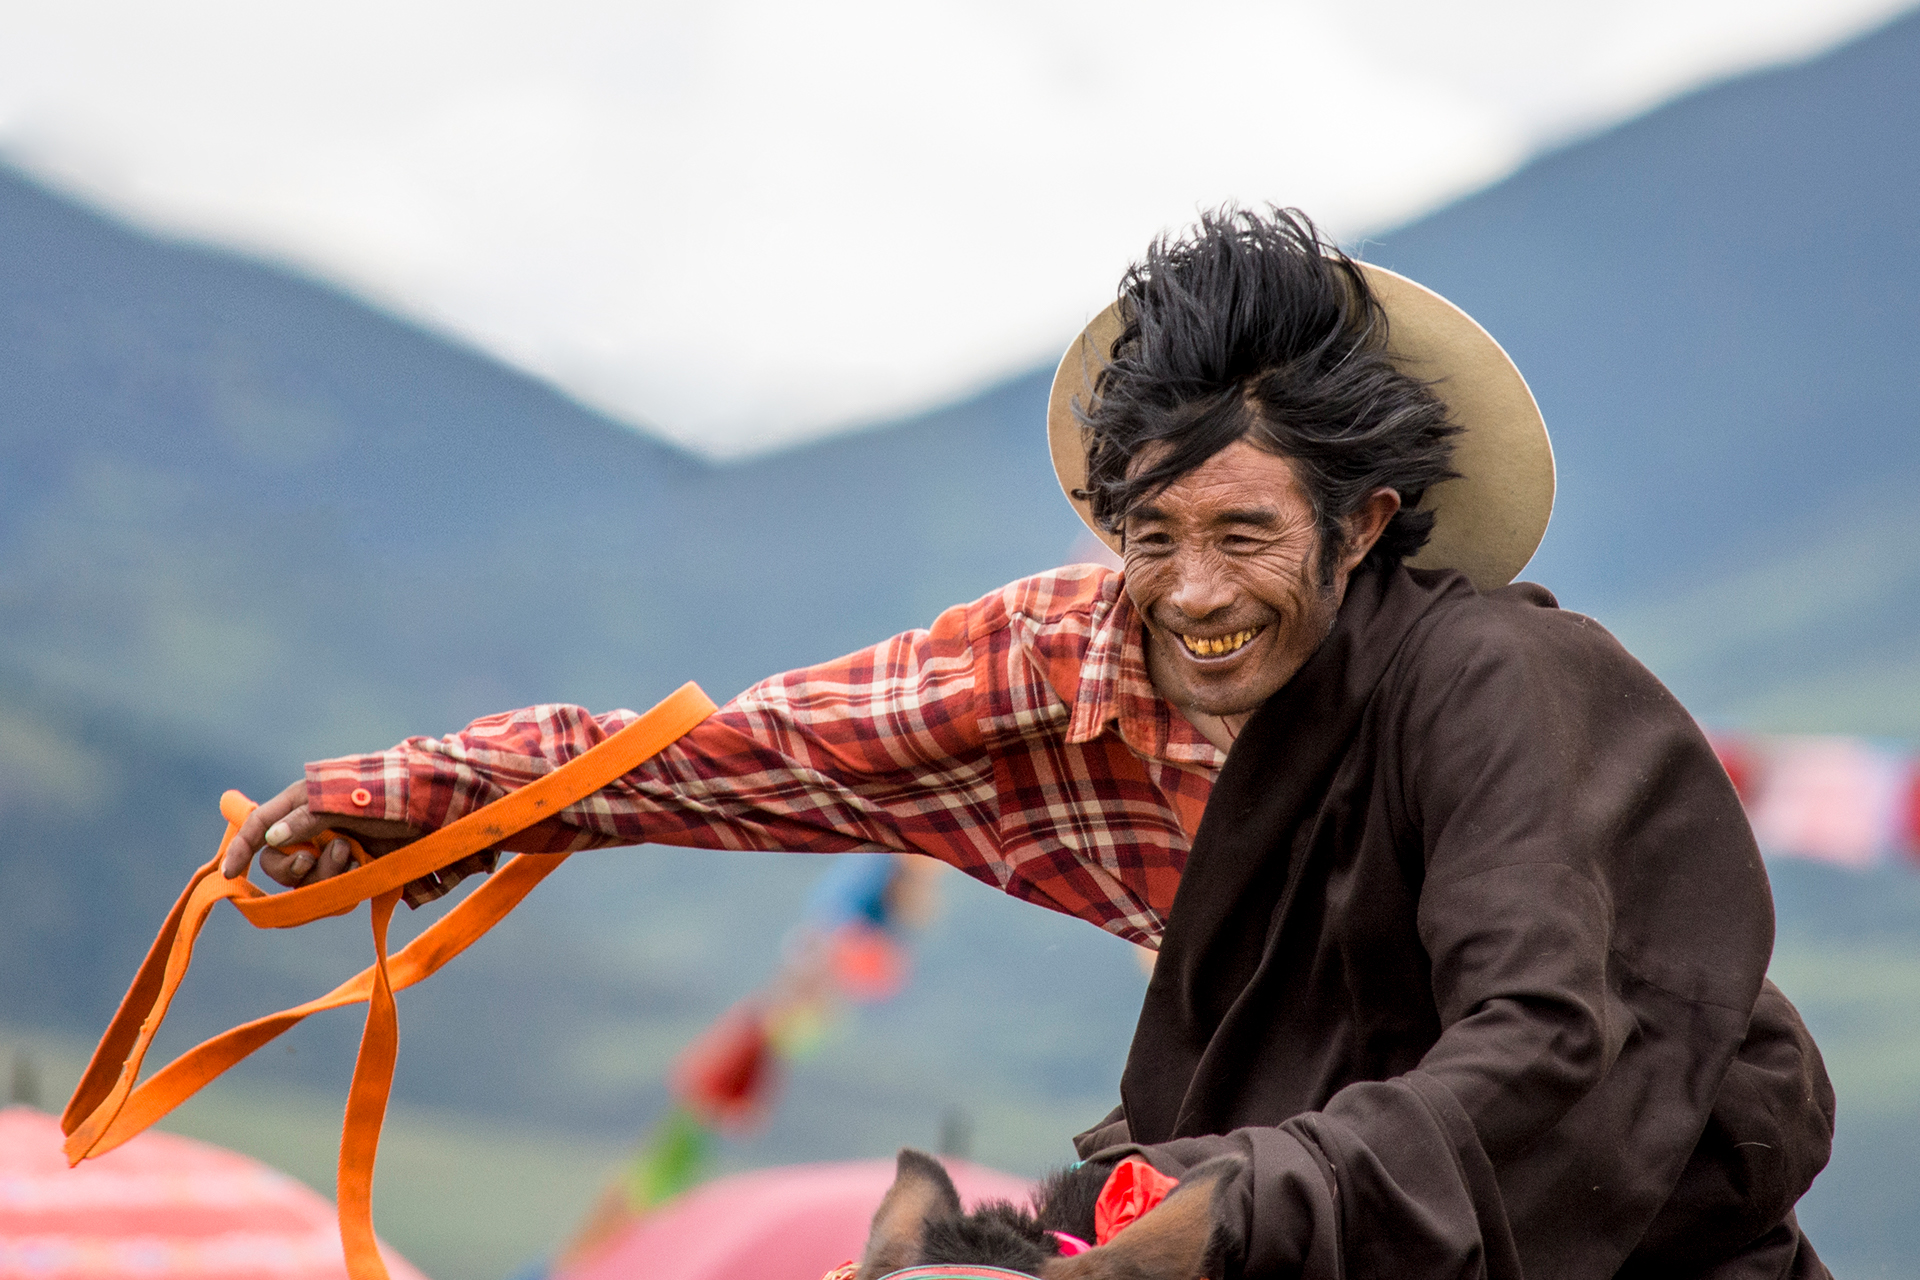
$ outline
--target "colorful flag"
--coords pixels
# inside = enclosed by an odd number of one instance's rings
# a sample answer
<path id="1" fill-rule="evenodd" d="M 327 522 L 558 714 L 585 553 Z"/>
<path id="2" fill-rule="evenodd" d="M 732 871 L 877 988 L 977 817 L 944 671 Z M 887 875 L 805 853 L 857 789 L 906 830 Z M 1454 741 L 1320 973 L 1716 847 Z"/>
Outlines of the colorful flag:
<path id="1" fill-rule="evenodd" d="M 1746 808 L 1758 843 L 1766 854 L 1809 858 L 1860 870 L 1891 860 L 1920 866 L 1920 762 L 1913 754 L 1860 738 L 1836 735 L 1793 735 L 1715 734 L 1711 741 Z"/>

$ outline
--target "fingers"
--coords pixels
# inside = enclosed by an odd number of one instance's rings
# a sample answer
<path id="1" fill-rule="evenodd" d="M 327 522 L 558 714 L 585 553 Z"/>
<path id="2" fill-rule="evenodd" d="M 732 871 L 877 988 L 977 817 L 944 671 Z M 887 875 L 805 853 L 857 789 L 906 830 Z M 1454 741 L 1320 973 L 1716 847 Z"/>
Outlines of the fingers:
<path id="1" fill-rule="evenodd" d="M 269 844 L 260 851 L 260 869 L 267 877 L 286 887 L 297 887 L 327 879 L 340 874 L 353 866 L 352 847 L 347 839 L 336 837 L 327 840 L 317 853 L 309 843 L 298 848 L 282 849 Z M 299 830 L 298 821 L 289 817 L 291 829 Z"/>
<path id="2" fill-rule="evenodd" d="M 350 869 L 353 864 L 351 846 L 345 838 L 333 837 L 316 853 L 307 847 L 285 851 L 270 845 L 261 852 L 261 867 L 264 874 L 286 887 L 298 887 L 330 878 Z"/>
<path id="3" fill-rule="evenodd" d="M 260 852 L 260 866 L 263 873 L 275 882 L 288 887 L 294 887 L 303 882 L 314 869 L 316 859 L 306 850 L 284 851 L 267 845 Z"/>
<path id="4" fill-rule="evenodd" d="M 397 821 L 313 813 L 307 806 L 304 780 L 289 787 L 251 812 L 223 852 L 220 869 L 227 878 L 243 877 L 257 852 L 263 874 L 288 888 L 338 875 L 354 866 L 350 843 L 344 839 L 330 839 L 323 849 L 295 849 L 288 846 L 315 844 L 328 829 L 342 830 L 358 838 L 369 853 L 379 856 L 418 837 L 419 830 Z"/>
<path id="5" fill-rule="evenodd" d="M 261 871 L 271 879 L 285 886 L 292 887 L 302 882 L 316 867 L 316 859 L 311 849 L 282 847 L 308 843 L 307 837 L 317 833 L 318 826 L 310 812 L 302 805 L 286 816 L 267 826 L 258 849 Z M 244 831 L 230 844 L 227 862 L 231 862 L 234 856 L 233 849 L 245 835 Z"/>
<path id="6" fill-rule="evenodd" d="M 329 825 L 329 820 L 312 812 L 302 803 L 276 821 L 267 826 L 263 834 L 264 844 L 276 848 L 284 848 L 291 845 L 314 842 Z"/>
<path id="7" fill-rule="evenodd" d="M 256 808 L 242 824 L 223 855 L 221 871 L 228 879 L 244 875 L 255 852 L 269 843 L 265 838 L 269 828 L 285 819 L 297 809 L 304 811 L 306 791 L 304 780 L 294 784 Z M 274 874 L 263 860 L 263 869 L 270 875 Z M 285 843 L 278 839 L 272 843 Z"/>
<path id="8" fill-rule="evenodd" d="M 320 858 L 317 878 L 324 879 L 340 874 L 352 866 L 351 847 L 346 840 L 337 838 L 328 843 Z"/>

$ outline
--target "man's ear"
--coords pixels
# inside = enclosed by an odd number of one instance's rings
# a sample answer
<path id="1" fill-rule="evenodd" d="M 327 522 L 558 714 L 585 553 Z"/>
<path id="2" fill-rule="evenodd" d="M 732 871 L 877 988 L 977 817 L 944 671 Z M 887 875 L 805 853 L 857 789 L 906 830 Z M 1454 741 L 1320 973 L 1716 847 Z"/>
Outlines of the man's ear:
<path id="1" fill-rule="evenodd" d="M 896 1178 L 877 1210 L 855 1280 L 870 1280 L 918 1262 L 927 1223 L 932 1218 L 957 1217 L 963 1212 L 960 1199 L 948 1173 L 936 1159 L 910 1148 L 899 1151 Z"/>
<path id="2" fill-rule="evenodd" d="M 1045 1280 L 1202 1280 L 1220 1275 L 1221 1253 L 1230 1233 L 1223 1219 L 1227 1188 L 1243 1171 L 1246 1163 L 1236 1156 L 1222 1156 L 1196 1167 L 1182 1178 L 1179 1186 L 1162 1203 L 1119 1232 L 1110 1242 L 1078 1255 L 1048 1262 L 1041 1273 Z"/>
<path id="3" fill-rule="evenodd" d="M 1343 570 L 1350 573 L 1374 546 L 1402 505 L 1400 494 L 1389 486 L 1373 491 L 1356 511 L 1344 519 L 1345 545 L 1341 558 Z"/>

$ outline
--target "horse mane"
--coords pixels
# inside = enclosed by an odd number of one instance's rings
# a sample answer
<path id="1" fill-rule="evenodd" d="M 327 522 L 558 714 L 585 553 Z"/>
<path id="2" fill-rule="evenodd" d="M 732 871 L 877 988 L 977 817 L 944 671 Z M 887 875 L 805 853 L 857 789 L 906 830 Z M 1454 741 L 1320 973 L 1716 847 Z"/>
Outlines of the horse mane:
<path id="1" fill-rule="evenodd" d="M 1034 1196 L 1039 1223 L 1044 1229 L 1065 1232 L 1093 1244 L 1095 1237 L 1095 1206 L 1100 1193 L 1116 1162 L 1109 1160 L 1098 1162 L 1083 1162 L 1046 1174 Z"/>
<path id="2" fill-rule="evenodd" d="M 960 1263 L 998 1267 L 1031 1273 L 1059 1253 L 1058 1246 L 1033 1212 L 1005 1201 L 994 1201 L 962 1216 L 933 1219 L 926 1224 L 921 1253 L 926 1263 Z"/>
<path id="3" fill-rule="evenodd" d="M 1081 1164 L 1048 1173 L 1034 1193 L 1031 1208 L 1004 1201 L 989 1201 L 970 1213 L 954 1217 L 939 1217 L 927 1221 L 920 1254 L 924 1262 L 994 1266 L 1031 1273 L 1061 1252 L 1050 1231 L 1066 1232 L 1092 1243 L 1094 1235 L 1094 1205 L 1112 1167 L 1112 1162 Z"/>

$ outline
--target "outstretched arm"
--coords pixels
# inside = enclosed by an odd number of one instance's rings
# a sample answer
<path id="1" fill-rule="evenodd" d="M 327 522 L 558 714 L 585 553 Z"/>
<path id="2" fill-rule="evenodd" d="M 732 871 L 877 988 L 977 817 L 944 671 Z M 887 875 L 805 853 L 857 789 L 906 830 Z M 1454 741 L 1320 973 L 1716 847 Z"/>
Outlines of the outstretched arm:
<path id="1" fill-rule="evenodd" d="M 604 789 L 507 842 L 515 852 L 538 853 L 647 842 L 704 848 L 810 852 L 901 851 L 930 855 L 999 890 L 1143 943 L 1156 940 L 1184 863 L 1190 827 L 1211 783 L 1202 745 L 1155 740 L 1151 721 L 1126 738 L 1103 715 L 1128 705 L 1120 654 L 1129 623 L 1115 574 L 1078 565 L 1025 579 L 942 615 L 929 630 L 909 632 L 847 657 L 769 679 L 740 695 L 660 755 Z M 630 711 L 595 716 L 578 707 L 548 705 L 490 717 L 444 739 L 414 738 L 387 752 L 310 764 L 303 784 L 275 798 L 236 843 L 228 868 L 238 873 L 276 825 L 275 844 L 326 826 L 373 839 L 376 853 L 407 833 L 435 830 L 572 759 L 631 722 Z M 343 863 L 323 849 L 314 865 L 272 854 L 265 867 L 284 883 L 337 873 Z M 408 886 L 413 903 L 443 893 L 458 876 L 443 871 L 436 882 Z M 485 870 L 491 853 L 452 871 Z"/>
<path id="2" fill-rule="evenodd" d="M 992 765 L 981 746 L 973 606 L 946 612 L 930 630 L 909 632 L 841 659 L 774 677 L 748 690 L 669 749 L 600 792 L 514 838 L 515 852 L 560 852 L 598 846 L 652 842 L 700 847 L 805 851 L 919 851 L 953 862 L 990 856 L 995 833 Z M 242 875 L 256 853 L 265 874 L 288 886 L 337 875 L 348 866 L 345 841 L 331 841 L 314 854 L 282 848 L 312 841 L 323 829 L 353 835 L 375 855 L 453 821 L 586 751 L 634 719 L 628 710 L 594 715 L 579 707 L 547 705 L 485 718 L 446 738 L 412 738 L 385 752 L 321 762 L 250 816 L 224 854 L 223 871 Z M 449 886 L 456 876 L 413 895 L 417 901 Z"/>

